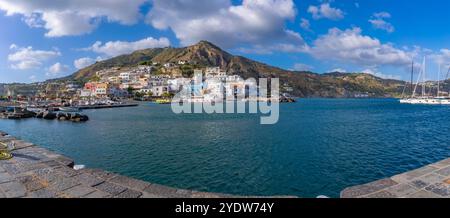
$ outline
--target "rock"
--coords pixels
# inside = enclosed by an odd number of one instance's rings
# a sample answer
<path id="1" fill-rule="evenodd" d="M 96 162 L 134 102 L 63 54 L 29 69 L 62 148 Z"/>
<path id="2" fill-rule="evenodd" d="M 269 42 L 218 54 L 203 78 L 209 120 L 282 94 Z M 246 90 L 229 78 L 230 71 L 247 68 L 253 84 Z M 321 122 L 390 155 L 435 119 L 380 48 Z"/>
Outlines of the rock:
<path id="1" fill-rule="evenodd" d="M 76 114 L 72 116 L 71 121 L 76 122 L 85 122 L 89 120 L 88 116 L 84 115 L 81 115 L 77 113 Z"/>
<path id="2" fill-rule="evenodd" d="M 89 117 L 86 115 L 81 115 L 81 118 L 80 118 L 82 122 L 85 122 L 89 120 Z"/>
<path id="3" fill-rule="evenodd" d="M 67 115 L 68 114 L 62 113 L 58 113 L 57 115 L 57 119 L 60 120 L 68 120 Z"/>
<path id="4" fill-rule="evenodd" d="M 35 117 L 39 119 L 42 119 L 44 114 L 44 112 L 38 112 Z"/>
<path id="5" fill-rule="evenodd" d="M 44 119 L 51 120 L 56 119 L 56 114 L 52 112 L 46 111 L 45 113 L 44 111 L 43 118 Z"/>

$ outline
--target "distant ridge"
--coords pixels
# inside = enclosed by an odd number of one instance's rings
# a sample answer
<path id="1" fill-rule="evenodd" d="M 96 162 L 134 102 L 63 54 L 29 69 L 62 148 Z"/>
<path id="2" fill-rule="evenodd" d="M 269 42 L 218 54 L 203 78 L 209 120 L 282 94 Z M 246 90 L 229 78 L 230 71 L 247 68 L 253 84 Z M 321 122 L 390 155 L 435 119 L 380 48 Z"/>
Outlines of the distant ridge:
<path id="1" fill-rule="evenodd" d="M 363 93 L 368 93 L 373 97 L 378 97 L 399 96 L 405 82 L 401 81 L 386 79 L 382 79 L 369 74 L 357 73 L 343 73 L 337 72 L 325 74 L 318 74 L 310 72 L 290 71 L 275 67 L 240 56 L 233 55 L 223 50 L 217 46 L 207 41 L 201 41 L 198 43 L 189 47 L 175 48 L 171 47 L 146 49 L 136 51 L 130 54 L 118 56 L 110 59 L 98 62 L 92 65 L 80 70 L 72 75 L 61 79 L 65 79 L 85 81 L 94 76 L 97 71 L 108 68 L 115 67 L 125 67 L 136 66 L 140 63 L 146 61 L 165 63 L 183 61 L 190 61 L 201 67 L 207 67 L 218 66 L 225 70 L 231 74 L 236 74 L 246 78 L 252 77 L 256 78 L 265 77 L 279 77 L 282 84 L 293 88 L 292 94 L 301 97 L 351 97 Z"/>

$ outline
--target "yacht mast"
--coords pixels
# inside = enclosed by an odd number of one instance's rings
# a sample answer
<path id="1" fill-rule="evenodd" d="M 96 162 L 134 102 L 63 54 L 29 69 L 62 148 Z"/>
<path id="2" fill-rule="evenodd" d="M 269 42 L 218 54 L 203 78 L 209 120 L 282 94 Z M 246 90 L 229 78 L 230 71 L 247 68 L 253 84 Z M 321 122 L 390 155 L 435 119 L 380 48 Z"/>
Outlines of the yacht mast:
<path id="1" fill-rule="evenodd" d="M 423 64 L 422 68 L 423 66 L 422 83 L 423 83 L 422 86 L 422 97 L 425 97 L 426 90 L 424 89 L 426 89 L 425 82 L 426 78 L 425 80 L 426 70 L 426 60 L 425 56 L 423 60 Z"/>
<path id="2" fill-rule="evenodd" d="M 412 98 L 414 98 L 416 94 L 416 91 L 419 85 L 421 79 L 422 73 L 422 67 L 420 67 L 419 74 L 417 78 L 417 80 L 415 84 L 412 96 Z"/>
<path id="3" fill-rule="evenodd" d="M 412 60 L 411 75 L 411 79 L 410 83 L 411 81 L 410 87 L 411 85 L 410 89 L 411 87 L 411 97 L 415 96 L 414 95 L 413 82 L 414 67 L 414 60 Z"/>
<path id="4" fill-rule="evenodd" d="M 437 98 L 441 97 L 440 96 L 439 91 L 440 93 L 440 80 L 441 68 L 441 64 L 439 63 L 438 75 L 438 79 L 437 94 Z"/>

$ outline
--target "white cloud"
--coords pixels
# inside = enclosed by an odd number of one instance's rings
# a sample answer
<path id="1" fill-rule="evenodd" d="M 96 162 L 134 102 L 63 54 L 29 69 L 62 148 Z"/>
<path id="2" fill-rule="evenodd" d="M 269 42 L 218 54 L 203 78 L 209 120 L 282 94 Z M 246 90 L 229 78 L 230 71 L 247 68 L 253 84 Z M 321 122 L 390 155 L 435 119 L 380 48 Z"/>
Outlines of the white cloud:
<path id="1" fill-rule="evenodd" d="M 170 41 L 166 38 L 163 37 L 159 39 L 155 39 L 150 37 L 144 39 L 132 42 L 122 41 L 111 41 L 104 43 L 98 41 L 88 48 L 83 50 L 88 50 L 111 57 L 130 53 L 137 50 L 150 48 L 154 48 L 165 47 L 170 46 Z"/>
<path id="2" fill-rule="evenodd" d="M 430 58 L 436 62 L 437 63 L 443 65 L 441 66 L 449 65 L 450 63 L 450 49 L 448 49 L 444 48 L 439 51 L 439 53 L 437 53 L 430 55 Z"/>
<path id="3" fill-rule="evenodd" d="M 52 77 L 60 75 L 60 74 L 70 72 L 70 67 L 62 64 L 58 62 L 49 67 L 48 72 L 47 71 L 46 76 L 50 76 Z"/>
<path id="4" fill-rule="evenodd" d="M 300 27 L 305 30 L 307 31 L 311 31 L 310 27 L 311 25 L 309 20 L 302 18 L 301 19 Z"/>
<path id="5" fill-rule="evenodd" d="M 390 23 L 385 20 L 386 19 L 391 17 L 391 15 L 387 12 L 378 12 L 380 13 L 376 13 L 372 16 L 375 17 L 369 20 L 369 21 L 375 29 L 379 29 L 384 30 L 390 33 L 394 32 L 395 30 L 394 26 Z"/>
<path id="6" fill-rule="evenodd" d="M 160 30 L 171 29 L 180 41 L 182 45 L 190 45 L 202 40 L 207 40 L 220 46 L 226 48 L 233 48 L 240 47 L 247 42 L 256 48 L 244 48 L 243 50 L 251 51 L 252 50 L 258 51 L 257 46 L 267 47 L 267 45 L 286 44 L 300 44 L 304 43 L 302 38 L 285 28 L 285 21 L 294 19 L 296 15 L 295 3 L 291 0 L 243 0 L 241 5 L 233 5 L 230 0 L 174 0 L 170 1 L 162 0 L 153 0 L 153 7 L 147 16 L 147 21 L 156 28 Z"/>
<path id="7" fill-rule="evenodd" d="M 384 79 L 388 79 L 401 80 L 401 77 L 396 75 L 385 74 L 381 72 L 380 72 L 376 69 L 366 69 L 362 71 L 363 73 L 370 74 L 377 77 Z"/>
<path id="8" fill-rule="evenodd" d="M 391 44 L 382 44 L 378 39 L 367 36 L 361 34 L 361 28 L 356 28 L 348 29 L 343 31 L 337 28 L 330 29 L 327 34 L 321 36 L 313 42 L 313 46 L 307 52 L 318 59 L 336 60 L 344 62 L 352 62 L 355 64 L 363 66 L 384 65 L 388 65 L 403 66 L 410 63 L 413 53 L 396 48 Z"/>
<path id="9" fill-rule="evenodd" d="M 387 12 L 377 12 L 379 13 L 374 13 L 374 14 L 373 16 L 377 18 L 391 18 L 391 14 Z"/>
<path id="10" fill-rule="evenodd" d="M 310 71 L 315 67 L 306 64 L 300 63 L 295 63 L 293 67 L 293 70 L 298 71 Z"/>
<path id="11" fill-rule="evenodd" d="M 11 64 L 11 68 L 20 70 L 35 69 L 40 67 L 46 61 L 56 57 L 61 56 L 60 52 L 56 50 L 34 50 L 31 46 L 27 47 L 21 48 L 14 44 L 9 47 L 14 52 L 8 55 L 8 60 Z"/>
<path id="12" fill-rule="evenodd" d="M 347 73 L 347 70 L 346 70 L 342 68 L 334 68 L 336 69 L 329 70 L 328 73 L 340 72 L 341 73 Z"/>
<path id="13" fill-rule="evenodd" d="M 56 1 L 44 0 L 37 1 L 23 0 L 0 0 L 0 10 L 5 11 L 7 15 L 19 14 L 23 16 L 22 20 L 31 27 L 38 28 L 44 28 L 48 30 L 46 36 L 51 37 L 55 37 L 73 35 L 79 35 L 91 32 L 101 20 L 105 19 L 110 22 L 116 22 L 127 25 L 136 23 L 142 15 L 140 13 L 140 7 L 149 0 L 61 0 Z"/>
<path id="14" fill-rule="evenodd" d="M 32 82 L 36 82 L 37 81 L 37 77 L 35 75 L 31 75 L 29 78 L 30 81 Z"/>
<path id="15" fill-rule="evenodd" d="M 333 20 L 339 20 L 344 18 L 345 13 L 340 9 L 331 7 L 329 3 L 324 3 L 319 6 L 314 6 L 312 5 L 308 7 L 308 13 L 311 13 L 313 18 L 316 19 L 320 19 L 325 18 Z"/>
<path id="16" fill-rule="evenodd" d="M 100 60 L 100 57 L 99 57 L 96 59 L 95 59 L 88 57 L 84 57 L 82 58 L 76 59 L 74 62 L 74 67 L 77 69 L 81 69 L 91 65 L 95 63 L 95 62 Z"/>

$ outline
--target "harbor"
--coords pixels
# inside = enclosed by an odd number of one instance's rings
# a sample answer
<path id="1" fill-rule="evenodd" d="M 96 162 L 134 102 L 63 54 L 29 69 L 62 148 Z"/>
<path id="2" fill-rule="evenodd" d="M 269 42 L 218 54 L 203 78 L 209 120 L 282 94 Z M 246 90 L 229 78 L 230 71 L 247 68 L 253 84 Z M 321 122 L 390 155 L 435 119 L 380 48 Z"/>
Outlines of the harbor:
<path id="1" fill-rule="evenodd" d="M 258 126 L 260 116 L 255 114 L 174 114 L 168 105 L 140 102 L 138 107 L 83 111 L 89 118 L 89 122 L 79 123 L 31 118 L 20 120 L 0 120 L 0 130 L 44 148 L 69 157 L 79 164 L 120 174 L 141 180 L 183 189 L 238 195 L 285 195 L 313 198 L 322 195 L 337 199 L 345 188 L 366 183 L 410 171 L 450 157 L 448 133 L 450 123 L 441 116 L 448 113 L 450 108 L 425 105 L 400 104 L 397 99 L 302 99 L 293 104 L 280 104 L 280 120 L 275 126 Z"/>
<path id="2" fill-rule="evenodd" d="M 174 188 L 162 185 L 147 182 L 131 178 L 99 169 L 81 168 L 70 158 L 45 149 L 28 142 L 18 139 L 3 132 L 0 132 L 0 142 L 2 145 L 7 144 L 14 144 L 14 148 L 11 152 L 12 156 L 10 158 L 0 159 L 0 198 L 220 198 L 230 198 L 239 196 L 216 193 L 212 193 L 181 189 Z M 294 197 L 292 196 L 278 196 L 281 197 Z"/>
<path id="3" fill-rule="evenodd" d="M 74 160 L 23 140 L 18 139 L 4 132 L 0 132 L 0 145 L 13 144 L 10 157 L 0 159 L 0 198 L 200 198 L 233 198 L 241 196 L 217 193 L 203 192 L 184 189 L 179 189 L 135 179 L 98 169 L 85 168 L 75 164 Z M 450 198 L 450 158 L 448 158 L 426 166 L 381 180 L 344 189 L 340 194 L 340 198 Z M 294 198 L 298 196 L 269 196 L 283 198 Z M 260 198 L 265 196 L 245 196 L 247 197 Z"/>

